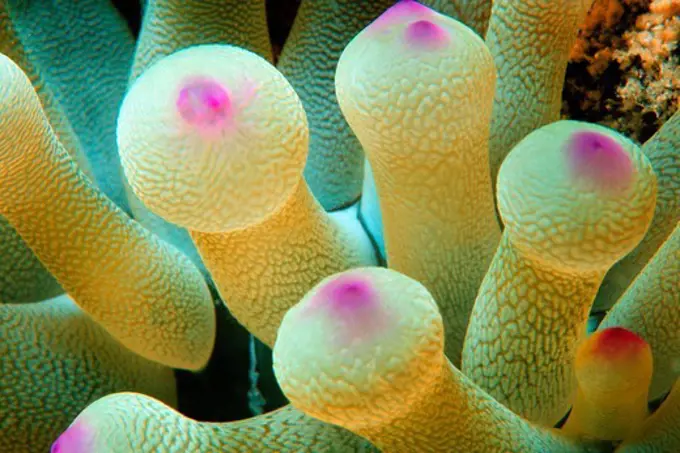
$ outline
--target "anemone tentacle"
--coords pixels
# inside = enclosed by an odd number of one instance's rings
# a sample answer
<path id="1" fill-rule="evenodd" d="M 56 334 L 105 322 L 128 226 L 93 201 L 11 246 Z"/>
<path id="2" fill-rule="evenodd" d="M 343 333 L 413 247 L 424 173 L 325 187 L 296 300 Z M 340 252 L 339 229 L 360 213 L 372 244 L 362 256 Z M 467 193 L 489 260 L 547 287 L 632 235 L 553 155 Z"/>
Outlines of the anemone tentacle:
<path id="1" fill-rule="evenodd" d="M 470 319 L 463 352 L 463 372 L 502 403 L 528 419 L 553 427 L 566 414 L 576 387 L 573 370 L 576 348 L 584 336 L 589 312 L 598 287 L 608 269 L 639 243 L 651 222 L 656 201 L 656 178 L 649 161 L 634 143 L 614 131 L 598 125 L 566 120 L 549 124 L 533 132 L 515 146 L 502 165 L 498 179 L 498 207 L 505 226 L 501 242 L 488 272 L 481 285 Z"/>
<path id="2" fill-rule="evenodd" d="M 465 451 L 471 453 L 588 452 L 591 446 L 573 442 L 552 430 L 539 428 L 516 415 L 493 399 L 450 363 L 443 353 L 444 336 L 442 319 L 432 295 L 418 282 L 395 271 L 376 267 L 349 270 L 324 279 L 284 316 L 274 350 L 274 370 L 283 390 L 293 405 L 309 415 L 344 427 L 365 437 L 386 453 Z"/>
<path id="3" fill-rule="evenodd" d="M 177 368 L 199 369 L 205 365 L 211 353 L 215 336 L 215 316 L 210 293 L 201 273 L 184 255 L 134 222 L 89 181 L 58 141 L 48 123 L 37 96 L 25 74 L 8 57 L 0 56 L 0 100 L 1 110 L 0 133 L 4 139 L 0 143 L 0 186 L 4 194 L 0 201 L 0 210 L 57 280 L 79 305 L 122 344 L 146 358 Z"/>
<path id="4" fill-rule="evenodd" d="M 649 417 L 645 423 L 641 434 L 623 442 L 615 451 L 615 453 L 674 453 L 680 450 L 680 430 L 677 429 L 680 424 L 680 378 L 675 383 L 669 395 L 656 412 Z"/>
<path id="5" fill-rule="evenodd" d="M 435 296 L 444 317 L 446 329 L 446 353 L 454 364 L 459 364 L 466 327 L 478 289 L 501 237 L 495 214 L 488 167 L 488 142 L 495 75 L 492 59 L 481 38 L 463 24 L 415 2 L 397 3 L 355 37 L 342 54 L 336 76 L 336 89 L 340 108 L 364 147 L 373 173 L 381 208 L 387 265 L 423 283 Z"/>
<path id="6" fill-rule="evenodd" d="M 176 405 L 175 380 L 171 369 L 142 358 L 122 346 L 91 319 L 67 296 L 63 295 L 56 298 L 32 304 L 0 305 L 0 402 L 0 450 L 4 453 L 31 453 L 48 451 L 50 444 L 66 428 L 85 406 L 110 393 L 126 391 L 137 391 L 151 395 L 171 405 Z"/>
<path id="7" fill-rule="evenodd" d="M 650 391 L 650 400 L 663 396 L 680 376 L 680 336 L 677 331 L 680 324 L 680 223 L 676 223 L 675 229 L 628 289 L 600 323 L 602 328 L 614 326 L 624 327 L 640 335 L 650 344 L 654 357 L 654 373 Z"/>
<path id="8" fill-rule="evenodd" d="M 648 343 L 631 331 L 617 326 L 599 330 L 585 340 L 577 349 L 575 363 L 575 372 L 577 383 L 577 393 L 568 419 L 562 428 L 569 435 L 592 440 L 617 441 L 638 435 L 648 414 L 648 391 L 652 376 L 653 362 L 651 349 Z"/>
<path id="9" fill-rule="evenodd" d="M 648 157 L 657 176 L 658 184 L 657 204 L 653 220 L 645 236 L 638 246 L 621 260 L 615 264 L 605 277 L 592 310 L 600 312 L 608 310 L 623 294 L 643 268 L 671 234 L 680 219 L 680 111 L 677 111 L 642 147 L 643 153 Z"/>
<path id="10" fill-rule="evenodd" d="M 494 0 L 485 41 L 494 58 L 498 78 L 494 101 L 489 152 L 492 182 L 495 186 L 499 169 L 505 157 L 515 145 L 533 130 L 559 119 L 565 74 L 570 51 L 576 40 L 578 30 L 594 0 Z"/>

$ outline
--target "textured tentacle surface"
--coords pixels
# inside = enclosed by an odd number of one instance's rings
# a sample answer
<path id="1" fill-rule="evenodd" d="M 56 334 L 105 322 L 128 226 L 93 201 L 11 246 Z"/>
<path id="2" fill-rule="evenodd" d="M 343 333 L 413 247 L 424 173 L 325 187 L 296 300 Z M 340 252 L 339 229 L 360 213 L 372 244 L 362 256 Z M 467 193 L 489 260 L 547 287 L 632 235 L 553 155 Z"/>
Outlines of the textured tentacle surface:
<path id="1" fill-rule="evenodd" d="M 677 429 L 680 424 L 680 379 L 675 384 L 669 395 L 657 411 L 648 418 L 643 428 L 642 434 L 636 438 L 625 442 L 614 452 L 619 453 L 675 453 L 680 451 L 680 430 Z"/>
<path id="2" fill-rule="evenodd" d="M 175 383 L 172 370 L 144 359 L 124 348 L 84 313 L 66 295 L 53 299 L 33 304 L 0 305 L 0 402 L 0 450 L 4 453 L 29 453 L 46 452 L 57 437 L 85 407 L 97 399 L 114 392 L 135 391 L 151 395 L 173 405 L 175 404 Z"/>
<path id="3" fill-rule="evenodd" d="M 345 227 L 354 224 L 358 226 L 355 218 L 348 221 L 336 221 L 336 215 L 327 216 L 304 184 L 300 184 L 299 188 L 285 205 L 275 214 L 264 222 L 233 233 L 212 234 L 193 231 L 192 236 L 215 280 L 232 314 L 259 339 L 269 345 L 273 345 L 278 327 L 285 312 L 303 296 L 306 291 L 326 276 L 353 266 L 375 264 L 375 254 L 363 231 L 349 232 Z"/>
<path id="4" fill-rule="evenodd" d="M 281 315 L 317 282 L 327 275 L 356 265 L 373 263 L 375 259 L 371 246 L 356 218 L 336 220 L 324 212 L 302 178 L 308 142 L 307 123 L 302 105 L 289 83 L 269 62 L 249 51 L 226 45 L 205 45 L 180 51 L 158 62 L 139 78 L 126 97 L 119 122 L 119 144 L 126 174 L 137 195 L 154 211 L 169 221 L 188 228 L 219 290 L 234 316 L 264 342 L 272 345 Z"/>
<path id="5" fill-rule="evenodd" d="M 486 33 L 491 12 L 493 0 L 458 0 L 454 1 L 448 0 L 424 0 L 422 3 L 434 9 L 439 12 L 450 16 L 460 21 L 475 31 L 482 39 Z"/>
<path id="6" fill-rule="evenodd" d="M 577 350 L 575 362 L 575 373 L 577 381 L 577 394 L 570 415 L 563 428 L 566 433 L 576 437 L 610 441 L 618 441 L 638 435 L 648 414 L 648 391 L 652 375 L 652 352 L 648 343 L 631 331 L 618 327 L 612 327 L 599 330 L 584 341 Z"/>
<path id="7" fill-rule="evenodd" d="M 245 1 L 229 0 L 150 0 L 144 10 L 144 17 L 137 44 L 131 78 L 133 82 L 156 61 L 179 50 L 195 45 L 208 44 L 230 44 L 247 49 L 271 61 L 272 53 L 267 26 L 264 0 Z"/>
<path id="8" fill-rule="evenodd" d="M 97 183 L 104 193 L 120 206 L 127 210 L 127 203 L 122 183 L 119 158 L 116 151 L 115 136 L 116 117 L 125 89 L 134 48 L 134 40 L 127 25 L 109 0 L 80 0 L 76 2 L 39 2 L 24 0 L 6 0 L 10 7 L 11 14 L 18 36 L 24 44 L 28 56 L 36 65 L 50 90 L 52 90 L 70 121 L 91 164 Z"/>
<path id="9" fill-rule="evenodd" d="M 212 350 L 215 333 L 215 317 L 210 293 L 200 273 L 186 257 L 168 244 L 162 242 L 126 215 L 90 183 L 56 139 L 41 108 L 39 100 L 28 79 L 12 61 L 3 56 L 0 60 L 1 105 L 0 180 L 3 196 L 0 200 L 0 213 L 4 214 L 52 274 L 79 305 L 121 343 L 148 359 L 178 368 L 199 369 L 206 363 Z"/>
<path id="10" fill-rule="evenodd" d="M 644 338 L 651 346 L 654 358 L 654 373 L 650 391 L 650 399 L 655 399 L 662 396 L 680 376 L 680 335 L 678 331 L 680 324 L 680 226 L 677 222 L 673 232 L 617 303 L 612 308 L 602 322 L 600 327 L 620 326 L 635 332 Z"/>
<path id="11" fill-rule="evenodd" d="M 575 388 L 573 363 L 577 346 L 582 339 L 593 299 L 605 273 L 613 264 L 636 246 L 645 234 L 654 212 L 656 189 L 656 178 L 650 163 L 635 144 L 614 131 L 601 126 L 573 121 L 559 121 L 535 130 L 515 147 L 502 166 L 498 180 L 498 206 L 506 227 L 499 248 L 479 290 L 468 329 L 463 354 L 463 371 L 493 396 L 516 412 L 534 421 L 553 426 L 567 412 Z"/>
<path id="12" fill-rule="evenodd" d="M 416 2 L 404 1 L 389 9 L 354 39 L 346 48 L 340 60 L 336 77 L 337 94 L 341 109 L 364 147 L 371 165 L 381 206 L 388 266 L 423 283 L 435 295 L 446 323 L 446 355 L 455 363 L 459 363 L 468 318 L 477 292 L 500 238 L 500 231 L 495 215 L 488 166 L 488 139 L 495 77 L 492 58 L 481 39 L 467 27 Z"/>
<path id="13" fill-rule="evenodd" d="M 394 0 L 378 0 L 367 2 L 358 2 L 354 0 L 303 0 L 277 66 L 288 79 L 300 97 L 308 118 L 310 132 L 309 155 L 304 174 L 306 180 L 315 196 L 327 211 L 344 207 L 356 201 L 360 196 L 363 177 L 363 154 L 361 146 L 342 116 L 334 94 L 334 75 L 339 57 L 348 42 L 386 8 L 392 4 Z"/>
<path id="14" fill-rule="evenodd" d="M 159 401 L 139 394 L 121 393 L 100 399 L 84 410 L 54 444 L 52 453 L 182 453 L 186 452 L 225 453 L 259 452 L 266 453 L 366 453 L 376 451 L 367 442 L 359 443 L 342 428 L 326 425 L 305 415 L 289 406 L 257 417 L 230 423 L 201 423 L 185 417 Z"/>
<path id="15" fill-rule="evenodd" d="M 56 280 L 48 272 L 5 218 L 0 217 L 0 286 L 0 300 L 5 303 L 34 302 L 58 295 L 63 292 Z M 7 2 L 3 1 L 0 5 L 0 53 L 4 54 L 18 64 L 30 79 L 38 94 L 50 123 L 66 149 L 77 161 L 79 166 L 86 174 L 91 175 L 88 161 L 83 154 L 74 131 L 52 93 L 46 86 L 35 67 L 27 57 L 22 44 L 19 40 L 10 19 Z"/>
<path id="16" fill-rule="evenodd" d="M 535 129 L 559 119 L 563 84 L 570 51 L 577 37 L 578 28 L 583 22 L 593 0 L 494 0 L 486 38 L 486 42 L 494 58 L 498 79 L 496 88 L 491 127 L 491 138 L 489 150 L 492 182 L 496 184 L 496 179 L 501 163 L 513 146 Z"/>
<path id="17" fill-rule="evenodd" d="M 324 276 L 356 265 L 374 263 L 375 256 L 363 230 L 348 234 L 349 221 L 337 222 L 322 210 L 302 178 L 308 137 L 304 110 L 292 87 L 273 66 L 251 52 L 231 46 L 209 45 L 181 51 L 161 61 L 143 75 L 130 91 L 122 108 L 119 139 L 126 173 L 135 191 L 150 208 L 168 220 L 188 228 L 221 293 L 235 317 L 264 342 L 272 345 L 282 314 Z M 205 61 L 211 61 L 212 68 L 205 69 Z M 167 109 L 173 99 L 174 109 Z"/>
<path id="18" fill-rule="evenodd" d="M 294 406 L 315 417 L 347 428 L 369 439 L 384 452 L 430 452 L 463 451 L 467 453 L 572 452 L 587 451 L 588 446 L 575 444 L 555 432 L 533 426 L 498 403 L 452 366 L 443 353 L 443 323 L 436 304 L 425 287 L 405 275 L 384 268 L 362 268 L 348 271 L 326 278 L 285 315 L 274 350 L 274 370 L 283 390 Z"/>
<path id="19" fill-rule="evenodd" d="M 16 63 L 30 79 L 40 99 L 47 117 L 58 138 L 68 152 L 76 161 L 83 172 L 89 177 L 94 179 L 90 164 L 86 157 L 76 134 L 62 107 L 57 100 L 53 92 L 47 86 L 45 79 L 40 73 L 33 62 L 29 59 L 12 23 L 7 0 L 2 0 L 0 4 L 0 51 Z"/>
<path id="20" fill-rule="evenodd" d="M 147 69 L 157 61 L 177 51 L 194 45 L 211 44 L 230 44 L 245 48 L 271 60 L 272 53 L 267 26 L 264 0 L 247 1 L 233 0 L 189 0 L 152 0 L 146 5 L 130 78 L 130 85 Z M 131 210 L 136 220 L 164 239 L 176 246 L 188 256 L 205 272 L 204 266 L 186 230 L 166 221 L 147 208 L 124 180 Z"/>
<path id="21" fill-rule="evenodd" d="M 649 159 L 655 171 L 658 181 L 658 191 L 656 211 L 648 231 L 639 245 L 623 259 L 615 264 L 605 277 L 593 307 L 593 311 L 606 311 L 618 300 L 640 271 L 669 236 L 680 219 L 680 110 L 669 119 L 655 135 L 642 146 L 642 150 Z"/>

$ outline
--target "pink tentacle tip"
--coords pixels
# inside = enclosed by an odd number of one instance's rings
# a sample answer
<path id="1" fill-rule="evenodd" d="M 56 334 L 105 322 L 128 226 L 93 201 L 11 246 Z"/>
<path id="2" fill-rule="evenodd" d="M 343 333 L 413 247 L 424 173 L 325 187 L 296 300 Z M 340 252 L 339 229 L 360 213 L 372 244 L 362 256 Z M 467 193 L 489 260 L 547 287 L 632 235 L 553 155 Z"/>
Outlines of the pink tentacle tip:
<path id="1" fill-rule="evenodd" d="M 592 339 L 594 342 L 591 350 L 593 355 L 605 360 L 617 360 L 637 357 L 639 353 L 646 351 L 649 347 L 646 341 L 635 333 L 622 327 L 610 327 L 595 333 Z"/>
<path id="2" fill-rule="evenodd" d="M 211 79 L 200 78 L 188 81 L 181 88 L 178 95 L 176 103 L 177 109 L 180 115 L 188 124 L 201 128 L 211 129 L 224 125 L 232 112 L 232 105 L 231 100 L 227 91 L 221 84 L 216 81 Z"/>
<path id="3" fill-rule="evenodd" d="M 383 331 L 389 320 L 389 313 L 383 306 L 379 292 L 369 278 L 360 274 L 353 273 L 340 276 L 330 281 L 320 288 L 308 305 L 306 311 L 308 315 L 322 314 L 323 318 L 328 329 L 329 338 L 336 347 L 344 347 L 356 340 L 362 341 L 373 337 Z"/>
<path id="4" fill-rule="evenodd" d="M 370 26 L 370 30 L 380 31 L 393 25 L 399 23 L 403 23 L 410 20 L 429 17 L 433 14 L 433 10 L 415 0 L 401 0 L 394 5 L 383 12 Z"/>
<path id="5" fill-rule="evenodd" d="M 446 30 L 429 20 L 423 19 L 412 23 L 407 27 L 405 35 L 408 43 L 421 47 L 430 48 L 437 48 L 446 44 L 449 40 L 449 35 Z"/>
<path id="6" fill-rule="evenodd" d="M 91 449 L 89 447 L 93 434 L 91 430 L 81 422 L 76 421 L 67 430 L 62 433 L 59 437 L 52 445 L 49 453 L 90 453 Z"/>
<path id="7" fill-rule="evenodd" d="M 326 305 L 335 315 L 343 317 L 352 315 L 358 312 L 373 308 L 377 303 L 377 295 L 373 286 L 369 280 L 359 275 L 345 275 L 331 281 L 321 289 L 317 297 L 319 301 L 325 301 Z"/>
<path id="8" fill-rule="evenodd" d="M 616 192 L 626 190 L 632 184 L 634 173 L 633 164 L 629 155 L 617 141 L 604 134 L 591 131 L 582 131 L 573 134 L 567 146 L 567 150 L 573 175 L 594 185 L 596 189 L 604 191 L 612 191 Z"/>

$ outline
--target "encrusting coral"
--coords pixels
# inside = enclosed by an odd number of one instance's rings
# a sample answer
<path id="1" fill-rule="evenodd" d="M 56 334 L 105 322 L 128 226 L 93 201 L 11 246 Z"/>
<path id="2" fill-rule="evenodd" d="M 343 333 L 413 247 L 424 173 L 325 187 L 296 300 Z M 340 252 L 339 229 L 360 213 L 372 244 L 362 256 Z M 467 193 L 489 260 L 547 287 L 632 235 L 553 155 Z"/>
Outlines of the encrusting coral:
<path id="1" fill-rule="evenodd" d="M 0 352 L 12 337 L 25 344 L 0 357 L 0 376 L 11 372 L 22 395 L 52 393 L 61 375 L 77 396 L 66 402 L 50 398 L 45 414 L 1 394 L 0 435 L 12 453 L 27 451 L 31 420 L 49 428 L 35 438 L 43 451 L 52 437 L 52 453 L 256 452 L 457 451 L 494 453 L 595 452 L 631 452 L 672 453 L 680 450 L 677 386 L 662 400 L 677 375 L 677 270 L 678 128 L 677 113 L 642 149 L 612 129 L 576 121 L 557 121 L 566 61 L 591 0 L 412 1 L 304 0 L 282 53 L 273 53 L 268 36 L 265 0 L 147 0 L 136 52 L 131 35 L 107 0 L 85 0 L 82 9 L 8 0 L 0 16 L 0 132 L 0 211 L 22 249 L 4 266 L 19 285 L 0 284 L 10 335 L 0 336 Z M 274 349 L 276 375 L 292 405 L 236 422 L 208 423 L 176 411 L 171 367 L 198 370 L 206 364 L 215 340 L 215 314 L 209 287 L 252 334 Z M 609 269 L 617 278 L 606 303 L 613 308 L 600 329 L 587 338 L 586 321 L 600 283 Z M 624 332 L 649 343 L 633 354 L 607 332 Z M 17 319 L 64 343 L 40 342 L 12 324 Z M 494 208 L 494 177 L 499 168 L 497 205 L 506 230 L 501 234 Z M 62 286 L 72 297 L 25 305 L 60 292 Z M 66 300 L 75 327 L 57 316 Z M 598 361 L 594 349 L 606 343 L 613 353 Z M 79 154 L 91 161 L 94 179 L 77 160 Z M 30 285 L 53 278 L 43 295 Z M 39 380 L 31 380 L 30 367 L 43 362 Z M 646 399 L 664 401 L 648 416 Z M 116 181 L 119 151 L 126 181 Z M 120 367 L 111 366 L 106 351 L 116 351 Z M 391 269 L 379 268 L 374 244 Z M 15 269 L 25 262 L 33 275 L 25 276 Z M 571 406 L 564 429 L 554 428 Z M 128 218 L 124 184 L 135 221 Z M 71 371 L 96 369 L 92 378 Z M 371 165 L 363 170 L 362 147 Z"/>
<path id="2" fill-rule="evenodd" d="M 575 115 L 579 119 L 591 121 L 611 127 L 639 142 L 644 142 L 677 111 L 680 98 L 680 50 L 678 43 L 680 36 L 680 3 L 676 0 L 595 0 L 586 20 L 580 29 L 578 39 L 571 51 L 562 113 L 568 117 Z"/>

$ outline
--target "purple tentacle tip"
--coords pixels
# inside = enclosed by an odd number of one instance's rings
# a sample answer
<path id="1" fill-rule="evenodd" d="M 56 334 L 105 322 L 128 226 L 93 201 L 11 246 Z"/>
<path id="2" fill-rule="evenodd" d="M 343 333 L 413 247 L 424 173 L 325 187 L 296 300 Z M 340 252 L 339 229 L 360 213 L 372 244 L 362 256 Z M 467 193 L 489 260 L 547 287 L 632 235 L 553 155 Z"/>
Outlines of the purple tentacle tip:
<path id="1" fill-rule="evenodd" d="M 632 182 L 634 173 L 633 164 L 629 155 L 617 141 L 602 133 L 590 131 L 582 131 L 573 134 L 567 146 L 567 151 L 572 173 L 576 177 L 592 184 L 599 190 L 610 191 L 618 191 L 627 189 Z"/>
<path id="2" fill-rule="evenodd" d="M 92 432 L 81 422 L 75 422 L 66 431 L 65 430 L 53 444 L 50 450 L 50 453 L 89 453 L 90 451 L 89 446 L 91 439 Z"/>
<path id="3" fill-rule="evenodd" d="M 408 42 L 419 46 L 430 47 L 438 47 L 448 42 L 449 36 L 447 32 L 443 28 L 431 21 L 423 19 L 409 24 L 406 30 L 406 38 Z"/>
<path id="4" fill-rule="evenodd" d="M 231 101 L 226 89 L 219 83 L 210 79 L 196 79 L 188 82 L 181 88 L 176 103 L 177 108 L 181 117 L 188 123 L 194 126 L 208 128 L 218 127 L 224 124 L 229 117 L 231 112 Z"/>

